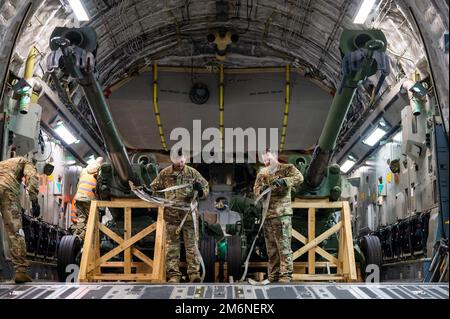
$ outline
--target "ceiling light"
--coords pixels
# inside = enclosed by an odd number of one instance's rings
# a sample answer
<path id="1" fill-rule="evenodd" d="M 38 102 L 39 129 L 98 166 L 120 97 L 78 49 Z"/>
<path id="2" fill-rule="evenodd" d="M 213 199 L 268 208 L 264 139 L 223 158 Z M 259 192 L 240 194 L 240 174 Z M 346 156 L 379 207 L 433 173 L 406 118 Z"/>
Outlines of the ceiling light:
<path id="1" fill-rule="evenodd" d="M 359 10 L 355 18 L 354 23 L 357 24 L 363 24 L 366 22 L 367 18 L 372 10 L 373 6 L 374 7 L 376 0 L 363 0 L 363 1 Z"/>
<path id="2" fill-rule="evenodd" d="M 81 2 L 81 0 L 68 0 L 69 3 L 74 13 L 79 21 L 88 21 L 89 19 L 88 15 L 87 15 L 86 11 Z"/>
<path id="3" fill-rule="evenodd" d="M 393 138 L 393 141 L 397 143 L 401 143 L 402 141 L 402 133 L 400 130 L 400 132 L 396 134 Z"/>
<path id="4" fill-rule="evenodd" d="M 340 168 L 343 173 L 346 174 L 355 166 L 356 162 L 354 160 L 348 159 L 347 159 L 341 167 L 342 168 Z"/>
<path id="5" fill-rule="evenodd" d="M 387 132 L 379 127 L 378 127 L 362 142 L 365 144 L 372 147 L 378 143 L 387 133 Z"/>
<path id="6" fill-rule="evenodd" d="M 69 145 L 75 143 L 77 140 L 72 134 L 64 125 L 65 124 L 59 124 L 54 130 L 59 137 L 67 144 Z"/>

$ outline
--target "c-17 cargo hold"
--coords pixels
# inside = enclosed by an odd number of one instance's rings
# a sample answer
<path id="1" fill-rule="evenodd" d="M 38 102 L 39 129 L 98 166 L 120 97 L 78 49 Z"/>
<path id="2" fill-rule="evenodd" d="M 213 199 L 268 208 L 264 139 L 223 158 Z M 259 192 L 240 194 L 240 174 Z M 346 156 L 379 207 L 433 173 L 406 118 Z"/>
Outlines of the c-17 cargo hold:
<path id="1" fill-rule="evenodd" d="M 59 282 L 138 283 L 166 291 L 164 298 L 192 298 L 171 289 L 172 285 L 203 287 L 206 292 L 214 284 L 226 284 L 238 290 L 229 297 L 238 298 L 239 287 L 264 285 L 263 298 L 276 298 L 270 287 L 297 286 L 317 297 L 316 283 L 326 282 L 349 292 L 330 292 L 335 297 L 367 298 L 362 283 L 380 283 L 387 291 L 371 291 L 382 298 L 420 298 L 420 294 L 386 292 L 396 283 L 415 284 L 434 298 L 448 297 L 448 289 L 427 290 L 430 283 L 448 283 L 448 62 L 448 5 L 422 2 L 345 0 L 340 3 L 311 2 L 229 1 L 155 3 L 147 1 L 46 1 L 38 5 L 27 0 L 0 5 L 1 73 L 1 160 L 22 156 L 33 162 L 39 177 L 38 202 L 31 203 L 24 179 L 19 190 L 21 232 L 13 235 L 0 228 L 0 289 L 0 298 L 16 286 L 8 286 L 18 273 L 9 236 L 24 236 L 29 265 L 26 271 L 33 283 L 45 282 L 49 289 L 57 289 Z M 279 241 L 290 238 L 290 249 L 279 248 L 278 264 L 272 265 L 273 248 L 266 240 L 271 211 L 282 189 L 289 189 L 293 217 L 281 219 Z M 167 215 L 175 209 L 184 217 L 176 233 L 181 236 L 180 279 L 170 281 L 168 260 L 172 252 Z M 305 178 L 295 185 L 274 166 L 289 164 Z M 88 216 L 85 226 L 75 194 L 80 191 L 94 194 L 85 211 Z M 278 271 L 290 262 L 294 273 L 287 282 L 269 276 L 271 267 Z M 262 169 L 277 177 L 268 177 L 262 196 L 254 193 L 255 180 Z M 99 156 L 107 160 L 89 177 L 81 180 L 82 171 Z M 191 181 L 186 172 L 192 168 L 209 183 L 205 197 L 196 177 Z M 192 281 L 192 260 L 200 261 L 201 282 Z M 152 183 L 166 167 L 170 172 L 157 190 Z M 274 153 L 279 164 L 264 161 L 264 152 Z M 80 237 L 72 231 L 79 221 L 87 235 Z M 194 227 L 195 248 L 184 227 Z M 50 176 L 42 173 L 48 163 L 56 167 Z M 300 293 L 283 297 L 293 299 L 306 297 Z M 254 298 L 250 290 L 240 297 Z M 1 223 L 9 223 L 2 211 Z M 179 164 L 181 153 L 188 162 Z"/>

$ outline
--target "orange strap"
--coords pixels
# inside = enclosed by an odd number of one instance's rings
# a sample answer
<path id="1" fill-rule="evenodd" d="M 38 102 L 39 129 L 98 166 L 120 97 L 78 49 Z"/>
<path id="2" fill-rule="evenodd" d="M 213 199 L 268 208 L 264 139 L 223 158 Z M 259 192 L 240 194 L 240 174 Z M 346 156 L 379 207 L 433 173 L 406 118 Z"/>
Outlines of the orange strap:
<path id="1" fill-rule="evenodd" d="M 78 217 L 76 212 L 74 211 L 72 211 L 70 217 L 71 217 L 71 221 L 74 223 L 77 223 L 78 221 Z"/>
<path id="2" fill-rule="evenodd" d="M 70 216 L 71 220 L 73 223 L 77 223 L 78 219 L 78 217 L 77 213 L 75 209 L 75 199 L 74 197 L 71 203 L 71 212 Z"/>

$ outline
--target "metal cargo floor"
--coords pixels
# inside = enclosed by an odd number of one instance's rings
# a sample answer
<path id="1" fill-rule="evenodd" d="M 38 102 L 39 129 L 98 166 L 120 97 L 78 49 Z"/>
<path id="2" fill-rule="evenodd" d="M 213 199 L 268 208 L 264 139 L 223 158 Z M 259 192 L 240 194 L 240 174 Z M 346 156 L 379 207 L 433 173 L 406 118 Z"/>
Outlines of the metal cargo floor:
<path id="1" fill-rule="evenodd" d="M 150 284 L 126 284 L 118 283 L 112 284 L 106 283 L 96 284 L 33 283 L 18 285 L 0 283 L 0 299 L 223 299 L 352 299 L 449 299 L 449 289 L 448 284 L 400 283 L 365 284 L 316 283 L 294 284 L 272 284 L 264 286 L 253 286 L 249 284 L 178 284 L 172 285 Z"/>

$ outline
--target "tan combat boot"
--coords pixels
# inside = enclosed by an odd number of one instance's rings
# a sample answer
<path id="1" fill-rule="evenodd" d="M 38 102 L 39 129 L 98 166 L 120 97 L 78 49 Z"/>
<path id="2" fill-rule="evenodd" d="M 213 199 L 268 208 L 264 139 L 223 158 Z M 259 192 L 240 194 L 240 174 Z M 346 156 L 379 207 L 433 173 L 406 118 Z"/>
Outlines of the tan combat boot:
<path id="1" fill-rule="evenodd" d="M 175 277 L 170 277 L 168 281 L 168 283 L 179 283 L 180 281 L 180 277 L 174 276 Z"/>
<path id="2" fill-rule="evenodd" d="M 189 276 L 190 278 L 190 282 L 193 283 L 200 283 L 201 281 L 201 277 L 198 275 L 193 275 Z"/>
<path id="3" fill-rule="evenodd" d="M 15 272 L 14 280 L 16 284 L 24 283 L 28 282 L 32 282 L 32 278 L 26 273 L 26 271 L 19 270 Z"/>
<path id="4" fill-rule="evenodd" d="M 291 279 L 290 278 L 282 277 L 283 278 L 279 278 L 278 282 L 281 283 L 290 283 L 291 281 Z"/>
<path id="5" fill-rule="evenodd" d="M 278 282 L 279 279 L 274 277 L 270 278 L 268 278 L 268 279 L 270 283 L 274 283 Z"/>

